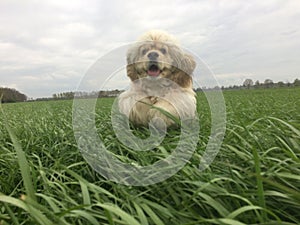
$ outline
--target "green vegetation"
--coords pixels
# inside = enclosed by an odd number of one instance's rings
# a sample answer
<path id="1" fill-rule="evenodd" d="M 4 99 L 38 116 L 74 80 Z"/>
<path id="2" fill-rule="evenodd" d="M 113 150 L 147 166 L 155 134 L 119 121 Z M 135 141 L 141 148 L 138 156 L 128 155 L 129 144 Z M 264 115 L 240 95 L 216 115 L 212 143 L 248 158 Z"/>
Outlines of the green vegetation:
<path id="1" fill-rule="evenodd" d="M 206 224 L 227 224 L 231 225 L 252 224 L 300 224 L 300 88 L 288 89 L 248 90 L 224 91 L 227 109 L 227 126 L 226 135 L 218 156 L 207 170 L 200 172 L 198 168 L 201 155 L 205 149 L 210 132 L 210 111 L 203 93 L 199 93 L 199 112 L 201 124 L 200 138 L 198 148 L 191 159 L 182 170 L 164 182 L 145 187 L 133 187 L 120 185 L 104 179 L 85 162 L 77 148 L 72 128 L 72 101 L 68 100 L 9 104 L 2 105 L 0 124 L 0 224 L 107 224 L 112 225 L 123 224 L 138 225 L 183 224 L 187 225 Z M 119 159 L 128 162 L 133 161 L 142 165 L 150 164 L 166 156 L 174 146 L 180 131 L 176 130 L 170 131 L 161 146 L 150 152 L 137 152 L 124 148 L 115 137 L 110 120 L 110 108 L 113 98 L 99 99 L 96 116 L 97 127 L 100 135 L 109 150 L 117 154 Z M 147 129 L 137 128 L 133 131 L 137 136 L 146 137 L 148 133 Z"/>

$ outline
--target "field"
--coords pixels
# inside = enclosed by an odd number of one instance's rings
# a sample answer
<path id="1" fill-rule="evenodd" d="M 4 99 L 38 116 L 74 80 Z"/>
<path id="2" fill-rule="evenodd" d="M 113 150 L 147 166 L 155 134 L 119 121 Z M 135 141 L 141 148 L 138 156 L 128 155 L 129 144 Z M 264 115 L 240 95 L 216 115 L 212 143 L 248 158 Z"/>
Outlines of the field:
<path id="1" fill-rule="evenodd" d="M 199 161 L 207 143 L 210 133 L 210 113 L 208 104 L 203 93 L 199 93 L 198 99 L 200 120 L 200 136 L 196 151 L 189 162 L 176 174 L 163 182 L 143 187 L 125 186 L 105 179 L 97 173 L 86 163 L 77 147 L 72 126 L 72 101 L 69 100 L 19 103 L 2 105 L 0 124 L 0 224 L 111 224 L 145 225 L 178 224 L 186 225 L 209 224 L 227 224 L 231 225 L 252 224 L 300 224 L 300 89 L 274 89 L 227 91 L 223 92 L 226 103 L 227 115 L 226 134 L 219 153 L 209 168 L 203 171 L 198 170 Z M 97 130 L 107 148 L 125 162 L 149 165 L 169 154 L 176 143 L 180 130 L 171 130 L 160 147 L 152 151 L 144 152 L 137 152 L 124 148 L 118 141 L 111 126 L 110 109 L 113 98 L 99 99 L 96 115 Z M 148 130 L 135 127 L 134 135 L 147 138 Z"/>

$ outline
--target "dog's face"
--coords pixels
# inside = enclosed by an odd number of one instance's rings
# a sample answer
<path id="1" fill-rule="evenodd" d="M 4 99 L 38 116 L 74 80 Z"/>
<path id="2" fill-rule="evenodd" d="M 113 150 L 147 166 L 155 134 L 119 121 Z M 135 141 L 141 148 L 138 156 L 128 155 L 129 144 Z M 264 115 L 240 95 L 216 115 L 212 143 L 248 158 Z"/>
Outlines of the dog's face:
<path id="1" fill-rule="evenodd" d="M 166 43 L 156 42 L 144 42 L 140 47 L 138 51 L 138 57 L 135 67 L 139 74 L 143 76 L 149 76 L 154 77 L 163 76 L 167 70 L 171 70 L 172 68 L 173 60 L 170 55 L 169 52 L 170 45 L 169 47 Z"/>
<path id="2" fill-rule="evenodd" d="M 130 48 L 127 54 L 127 74 L 132 81 L 142 78 L 146 77 L 157 78 L 166 78 L 171 80 L 175 82 L 182 87 L 192 87 L 192 79 L 191 75 L 195 67 L 195 63 L 191 55 L 184 52 L 174 40 L 172 37 L 165 33 L 159 32 L 149 32 L 143 36 L 141 41 L 137 42 L 135 45 Z"/>

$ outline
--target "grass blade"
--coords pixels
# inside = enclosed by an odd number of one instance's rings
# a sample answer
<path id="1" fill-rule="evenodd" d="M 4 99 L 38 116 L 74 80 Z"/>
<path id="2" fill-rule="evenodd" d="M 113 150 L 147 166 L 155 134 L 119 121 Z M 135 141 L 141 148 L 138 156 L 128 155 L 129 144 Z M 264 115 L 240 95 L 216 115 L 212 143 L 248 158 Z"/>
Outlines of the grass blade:
<path id="1" fill-rule="evenodd" d="M 33 185 L 30 170 L 30 168 L 24 152 L 16 136 L 10 127 L 6 122 L 7 121 L 5 117 L 5 116 L 0 103 L 0 106 L 1 112 L 4 117 L 4 125 L 9 134 L 9 135 L 11 139 L 17 155 L 18 162 L 23 180 L 27 196 L 28 197 L 35 201 L 36 201 L 35 191 Z"/>
<path id="2" fill-rule="evenodd" d="M 29 213 L 39 224 L 44 225 L 54 225 L 43 213 L 34 207 L 19 199 L 14 198 L 9 196 L 1 195 L 0 196 L 0 202 L 8 203 L 18 207 L 21 208 Z"/>
<path id="3" fill-rule="evenodd" d="M 132 216 L 118 207 L 117 205 L 105 204 L 98 203 L 96 205 L 113 213 L 122 218 L 127 224 L 134 225 L 140 225 L 140 223 Z"/>

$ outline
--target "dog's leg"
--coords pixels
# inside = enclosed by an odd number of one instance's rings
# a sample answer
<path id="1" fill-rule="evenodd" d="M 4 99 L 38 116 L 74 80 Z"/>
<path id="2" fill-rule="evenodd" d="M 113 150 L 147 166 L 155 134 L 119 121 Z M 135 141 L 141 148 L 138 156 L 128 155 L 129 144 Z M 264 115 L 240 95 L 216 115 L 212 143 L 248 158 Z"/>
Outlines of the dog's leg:
<path id="1" fill-rule="evenodd" d="M 159 99 L 148 112 L 148 120 L 150 121 L 155 118 L 157 117 L 163 120 L 168 128 L 170 126 L 176 124 L 174 120 L 170 117 L 176 117 L 174 118 L 179 119 L 179 116 L 176 110 L 172 104 L 167 101 L 163 100 L 164 99 Z M 159 129 L 160 125 L 158 124 L 157 124 Z M 171 116 L 169 115 L 170 113 L 171 115 Z"/>
<path id="2" fill-rule="evenodd" d="M 139 101 L 135 103 L 130 112 L 129 116 L 130 122 L 131 120 L 134 124 L 146 126 L 148 125 L 148 116 L 147 116 L 152 104 L 151 99 L 147 97 L 148 98 L 144 98 Z"/>

